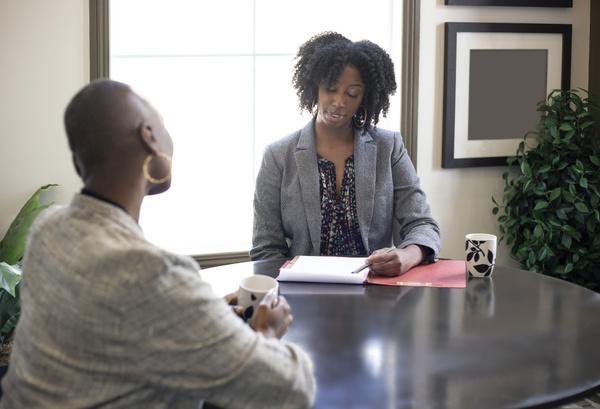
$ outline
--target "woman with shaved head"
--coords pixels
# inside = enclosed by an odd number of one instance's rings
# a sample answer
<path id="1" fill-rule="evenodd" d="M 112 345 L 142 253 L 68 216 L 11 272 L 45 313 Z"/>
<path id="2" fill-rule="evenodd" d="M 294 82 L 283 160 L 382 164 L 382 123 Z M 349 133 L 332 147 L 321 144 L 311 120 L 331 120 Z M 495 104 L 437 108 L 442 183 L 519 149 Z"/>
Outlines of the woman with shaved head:
<path id="1" fill-rule="evenodd" d="M 68 206 L 53 208 L 40 216 L 32 228 L 23 265 L 22 312 L 16 332 L 9 370 L 2 383 L 4 394 L 0 408 L 78 408 L 95 407 L 118 408 L 198 408 L 202 399 L 226 408 L 302 408 L 311 406 L 315 389 L 311 363 L 306 353 L 296 346 L 279 340 L 291 322 L 290 308 L 283 296 L 258 308 L 253 327 L 247 326 L 198 274 L 198 266 L 191 258 L 169 253 L 146 241 L 137 223 L 144 196 L 168 190 L 171 179 L 172 140 L 157 112 L 125 84 L 104 80 L 93 82 L 76 94 L 65 111 L 65 126 L 76 170 L 85 185 Z"/>

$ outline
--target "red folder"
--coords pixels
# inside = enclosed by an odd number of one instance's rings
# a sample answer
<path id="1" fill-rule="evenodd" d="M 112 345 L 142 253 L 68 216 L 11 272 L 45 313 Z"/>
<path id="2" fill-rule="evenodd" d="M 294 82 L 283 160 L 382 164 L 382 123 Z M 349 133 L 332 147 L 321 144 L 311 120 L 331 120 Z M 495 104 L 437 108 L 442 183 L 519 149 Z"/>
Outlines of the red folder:
<path id="1" fill-rule="evenodd" d="M 375 275 L 371 272 L 367 279 L 367 283 L 379 285 L 406 286 L 429 287 L 454 288 L 466 288 L 466 269 L 464 260 L 440 260 L 433 263 L 416 266 L 400 276 L 390 277 Z"/>

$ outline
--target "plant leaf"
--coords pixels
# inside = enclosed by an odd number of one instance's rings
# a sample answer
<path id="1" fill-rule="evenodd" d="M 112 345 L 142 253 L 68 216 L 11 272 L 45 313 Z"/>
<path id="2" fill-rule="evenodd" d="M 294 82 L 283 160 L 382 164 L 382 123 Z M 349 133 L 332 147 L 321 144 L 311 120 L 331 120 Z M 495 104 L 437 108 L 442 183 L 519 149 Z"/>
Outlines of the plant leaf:
<path id="1" fill-rule="evenodd" d="M 559 187 L 554 189 L 549 193 L 548 200 L 551 202 L 557 199 L 561 194 L 561 188 Z"/>
<path id="2" fill-rule="evenodd" d="M 528 262 L 530 266 L 534 266 L 535 264 L 536 258 L 536 254 L 533 252 L 529 252 L 528 258 Z"/>
<path id="3" fill-rule="evenodd" d="M 567 215 L 565 210 L 561 208 L 562 209 L 558 209 L 556 213 L 558 218 L 564 220 L 566 220 L 568 216 Z"/>
<path id="4" fill-rule="evenodd" d="M 574 196 L 570 191 L 571 190 L 564 189 L 562 192 L 563 196 L 567 202 L 573 203 L 575 201 L 575 197 Z M 568 186 L 571 187 L 572 185 Z"/>
<path id="5" fill-rule="evenodd" d="M 9 335 L 13 332 L 20 314 L 20 306 L 19 287 L 16 287 L 16 297 L 11 296 L 7 291 L 0 291 L 0 342 L 4 342 Z"/>
<path id="6" fill-rule="evenodd" d="M 556 166 L 559 163 L 560 159 L 560 155 L 556 155 L 552 160 L 552 166 Z"/>
<path id="7" fill-rule="evenodd" d="M 17 312 L 11 314 L 8 318 L 0 328 L 0 343 L 4 343 L 16 327 L 18 320 L 20 316 L 20 311 L 18 303 L 17 306 Z"/>
<path id="8" fill-rule="evenodd" d="M 588 213 L 589 211 L 588 207 L 583 203 L 582 202 L 578 202 L 576 203 L 575 204 L 575 208 L 581 213 Z"/>
<path id="9" fill-rule="evenodd" d="M 539 200 L 536 204 L 534 208 L 534 210 L 538 210 L 546 208 L 550 205 L 549 204 L 547 201 Z"/>
<path id="10" fill-rule="evenodd" d="M 543 247 L 539 255 L 538 256 L 538 260 L 540 261 L 542 261 L 546 258 L 548 251 L 547 252 L 547 247 Z"/>
<path id="11" fill-rule="evenodd" d="M 543 229 L 541 225 L 537 224 L 534 229 L 534 234 L 533 234 L 536 239 L 538 239 L 542 237 L 543 235 Z"/>
<path id="12" fill-rule="evenodd" d="M 573 129 L 571 125 L 567 123 L 562 123 L 559 128 L 560 130 L 565 131 L 572 131 Z"/>
<path id="13" fill-rule="evenodd" d="M 571 247 L 572 241 L 571 237 L 569 235 L 565 234 L 563 234 L 561 238 L 561 242 L 565 248 L 569 249 Z"/>
<path id="14" fill-rule="evenodd" d="M 565 225 L 564 227 L 563 225 L 563 230 L 568 233 L 569 233 L 570 236 L 573 236 L 577 234 L 577 230 L 573 227 L 569 225 Z"/>
<path id="15" fill-rule="evenodd" d="M 549 165 L 543 165 L 538 171 L 538 173 L 545 173 L 551 170 L 551 166 Z"/>
<path id="16" fill-rule="evenodd" d="M 583 130 L 594 124 L 594 122 L 593 121 L 590 121 L 583 123 L 581 127 L 582 131 Z"/>
<path id="17" fill-rule="evenodd" d="M 556 227 L 561 228 L 562 225 L 554 220 L 550 219 L 549 222 L 552 226 Z"/>
<path id="18" fill-rule="evenodd" d="M 56 185 L 44 185 L 36 191 L 25 204 L 11 224 L 5 236 L 0 243 L 0 259 L 10 265 L 16 264 L 23 256 L 26 240 L 29 230 L 35 218 L 45 209 L 52 204 L 40 205 L 40 197 L 41 193 Z"/>
<path id="19" fill-rule="evenodd" d="M 0 262 L 0 287 L 6 291 L 15 298 L 16 296 L 16 287 L 21 280 L 22 275 L 19 269 L 4 262 Z"/>
<path id="20" fill-rule="evenodd" d="M 521 172 L 525 175 L 530 177 L 532 173 L 531 174 L 531 170 L 530 166 L 527 161 L 523 160 L 521 163 Z"/>

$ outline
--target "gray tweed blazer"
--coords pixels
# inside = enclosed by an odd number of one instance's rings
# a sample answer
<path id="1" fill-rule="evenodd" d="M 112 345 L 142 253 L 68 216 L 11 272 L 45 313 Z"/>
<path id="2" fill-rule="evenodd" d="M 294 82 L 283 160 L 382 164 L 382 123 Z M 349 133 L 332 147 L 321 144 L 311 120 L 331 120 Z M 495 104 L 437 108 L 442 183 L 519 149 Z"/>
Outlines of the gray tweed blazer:
<path id="1" fill-rule="evenodd" d="M 364 246 L 368 253 L 380 248 L 392 246 L 403 248 L 411 244 L 421 245 L 431 249 L 430 258 L 436 257 L 440 247 L 439 227 L 432 217 L 425 194 L 419 185 L 419 180 L 399 134 L 378 128 L 355 133 L 354 155 L 356 200 L 360 231 Z M 321 208 L 317 156 L 314 139 L 314 125 L 312 119 L 304 128 L 268 146 L 265 150 L 262 163 L 257 179 L 254 200 L 253 246 L 250 253 L 252 260 L 320 254 L 321 232 Z"/>

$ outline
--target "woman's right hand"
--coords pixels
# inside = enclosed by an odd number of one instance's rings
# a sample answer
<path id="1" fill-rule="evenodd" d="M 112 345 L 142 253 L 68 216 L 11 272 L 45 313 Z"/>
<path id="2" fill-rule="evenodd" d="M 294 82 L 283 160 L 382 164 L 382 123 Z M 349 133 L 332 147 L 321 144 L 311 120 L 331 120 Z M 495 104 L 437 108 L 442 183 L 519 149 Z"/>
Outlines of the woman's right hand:
<path id="1" fill-rule="evenodd" d="M 286 332 L 293 319 L 290 307 L 286 300 L 283 296 L 278 296 L 274 293 L 268 293 L 259 305 L 251 323 L 251 327 L 258 332 L 260 332 L 267 337 L 272 337 L 281 338 Z"/>

